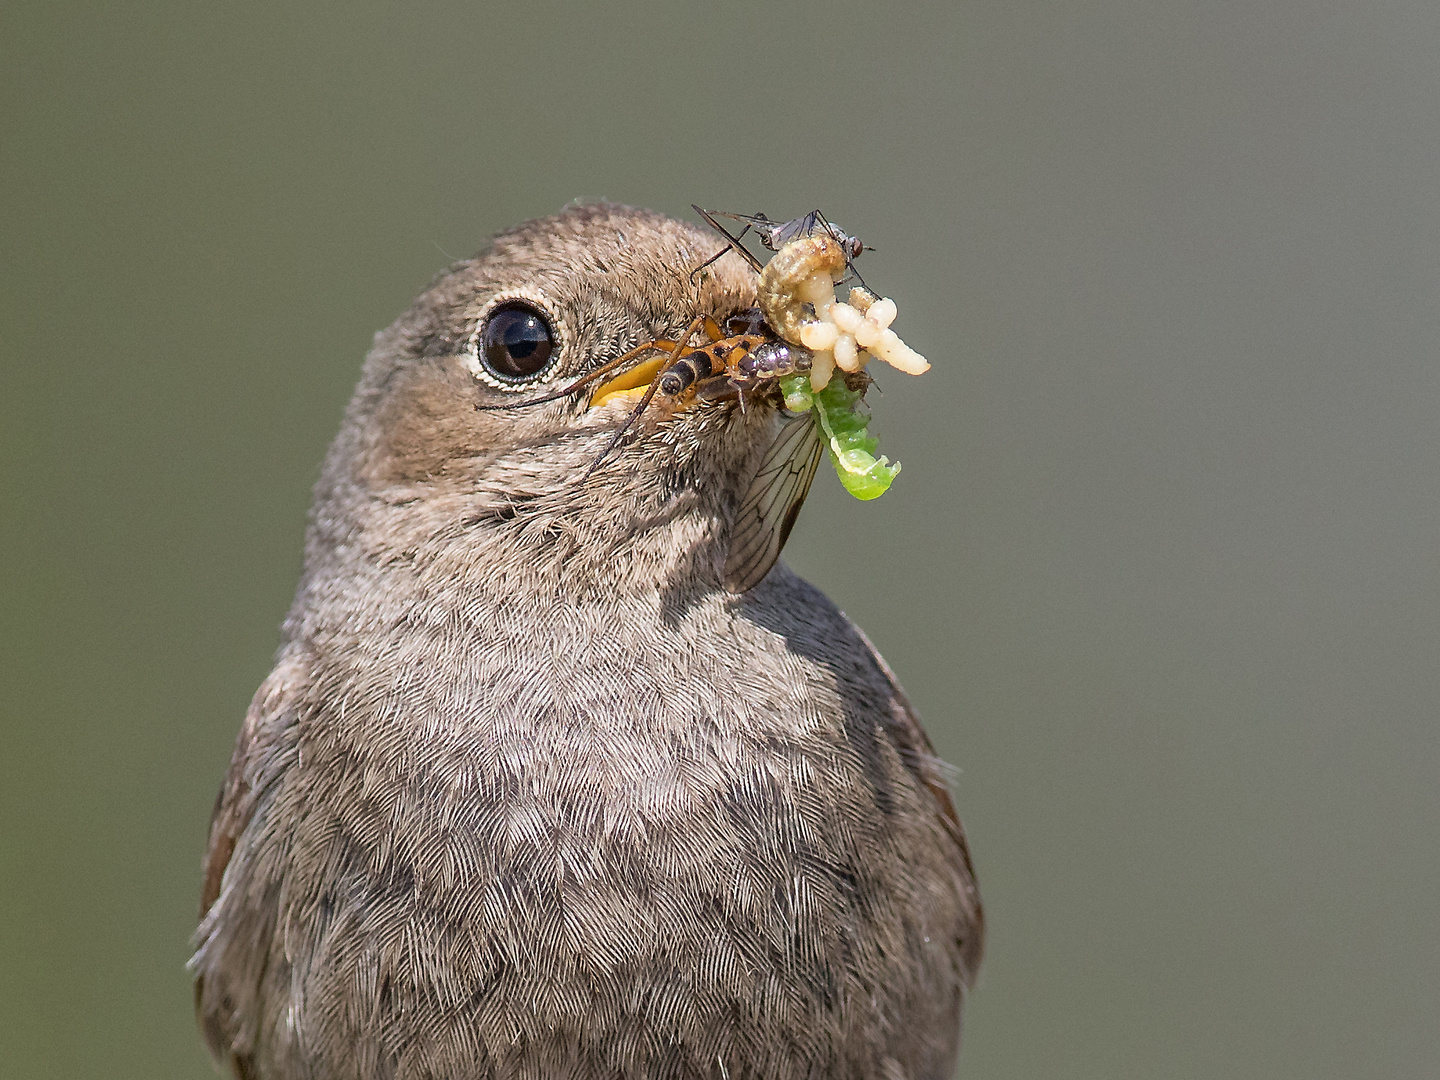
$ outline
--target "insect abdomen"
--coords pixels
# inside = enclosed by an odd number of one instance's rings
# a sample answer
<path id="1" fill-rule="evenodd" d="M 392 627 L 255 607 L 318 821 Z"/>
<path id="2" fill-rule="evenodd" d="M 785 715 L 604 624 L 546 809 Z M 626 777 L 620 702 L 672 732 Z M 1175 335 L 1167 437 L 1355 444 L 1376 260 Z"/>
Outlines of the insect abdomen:
<path id="1" fill-rule="evenodd" d="M 675 361 L 659 376 L 658 391 L 665 396 L 674 397 L 684 393 L 699 381 L 708 378 L 715 373 L 715 361 L 707 350 L 698 350 Z"/>
<path id="2" fill-rule="evenodd" d="M 761 380 L 781 377 L 809 369 L 813 360 L 813 352 L 802 346 L 783 341 L 769 341 L 758 346 L 747 354 L 737 367 L 740 375 L 745 379 Z"/>

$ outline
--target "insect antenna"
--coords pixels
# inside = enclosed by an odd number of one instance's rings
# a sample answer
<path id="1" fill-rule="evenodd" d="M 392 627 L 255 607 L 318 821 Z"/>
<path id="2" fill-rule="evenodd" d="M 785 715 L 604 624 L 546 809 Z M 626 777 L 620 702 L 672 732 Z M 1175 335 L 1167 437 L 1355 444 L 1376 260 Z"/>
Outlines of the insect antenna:
<path id="1" fill-rule="evenodd" d="M 675 348 L 677 343 L 662 339 L 657 339 L 635 348 L 576 379 L 566 386 L 547 394 L 518 402 L 492 405 L 474 404 L 476 411 L 499 411 L 529 407 L 565 398 L 645 353 L 653 351 L 659 352 Z"/>

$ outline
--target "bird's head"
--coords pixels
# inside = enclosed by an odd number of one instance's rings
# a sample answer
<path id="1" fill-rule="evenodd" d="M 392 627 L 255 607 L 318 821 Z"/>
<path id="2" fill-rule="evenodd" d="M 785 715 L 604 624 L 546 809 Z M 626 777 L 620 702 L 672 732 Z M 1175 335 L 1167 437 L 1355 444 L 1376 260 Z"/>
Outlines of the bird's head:
<path id="1" fill-rule="evenodd" d="M 400 559 L 433 572 L 482 574 L 505 588 L 614 589 L 627 579 L 695 579 L 701 587 L 750 587 L 775 557 L 762 549 L 744 575 L 727 566 L 741 505 L 783 422 L 777 405 L 762 399 L 654 400 L 614 443 L 664 357 L 640 368 L 630 363 L 569 393 L 558 392 L 648 341 L 680 338 L 698 314 L 722 320 L 755 304 L 756 273 L 732 251 L 693 274 L 723 246 L 711 233 L 647 211 L 602 204 L 576 207 L 501 234 L 488 251 L 447 271 L 377 340 L 318 488 L 306 564 Z M 776 553 L 794 516 L 764 524 Z"/>

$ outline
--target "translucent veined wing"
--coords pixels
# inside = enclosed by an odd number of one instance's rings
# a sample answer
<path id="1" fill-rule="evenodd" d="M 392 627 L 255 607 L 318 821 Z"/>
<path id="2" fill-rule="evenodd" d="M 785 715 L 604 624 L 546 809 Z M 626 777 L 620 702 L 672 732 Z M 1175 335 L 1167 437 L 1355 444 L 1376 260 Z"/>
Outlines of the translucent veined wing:
<path id="1" fill-rule="evenodd" d="M 759 238 L 762 245 L 772 251 L 776 251 L 788 241 L 812 234 L 819 227 L 829 230 L 837 239 L 854 241 L 832 227 L 818 209 L 786 222 L 778 222 L 761 213 L 749 215 L 707 210 L 692 203 L 692 208 L 721 236 L 727 241 L 727 247 L 692 271 L 692 275 L 707 266 L 727 250 L 733 249 L 746 260 L 758 274 L 763 268 L 761 260 L 745 247 L 743 241 L 744 236 L 753 229 Z M 732 233 L 721 224 L 718 216 L 744 223 L 744 228 L 737 234 Z"/>
<path id="2" fill-rule="evenodd" d="M 785 243 L 802 236 L 808 236 L 823 224 L 829 227 L 818 209 L 786 222 L 775 221 L 762 213 L 751 215 L 717 212 L 721 216 L 743 222 L 758 233 L 764 246 L 775 251 Z"/>
<path id="3" fill-rule="evenodd" d="M 777 560 L 806 498 L 822 455 L 823 445 L 813 416 L 808 412 L 787 419 L 764 456 L 737 509 L 724 571 L 724 582 L 728 591 L 741 594 L 759 583 Z"/>

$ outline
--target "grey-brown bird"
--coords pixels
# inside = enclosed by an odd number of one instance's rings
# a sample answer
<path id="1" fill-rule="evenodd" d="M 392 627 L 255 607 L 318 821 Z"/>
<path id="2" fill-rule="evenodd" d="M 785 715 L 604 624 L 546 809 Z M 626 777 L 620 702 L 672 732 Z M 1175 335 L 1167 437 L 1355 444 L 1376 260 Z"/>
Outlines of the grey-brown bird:
<path id="1" fill-rule="evenodd" d="M 698 311 L 721 318 L 754 304 L 756 273 L 732 252 L 690 280 L 717 244 L 698 229 L 643 210 L 591 204 L 518 227 L 440 277 L 376 343 L 315 491 L 302 576 L 275 664 L 246 715 L 211 826 L 193 970 L 200 1023 L 215 1055 L 244 1080 L 588 1080 L 640 1078 L 939 1080 L 954 1070 L 962 1004 L 982 954 L 982 915 L 964 835 L 930 744 L 892 673 L 861 632 L 820 592 L 774 560 L 793 516 L 759 498 L 766 470 L 801 474 L 779 406 L 719 396 L 684 409 L 648 409 L 606 455 L 635 402 L 595 383 L 527 407 L 648 340 L 679 336 Z M 793 511 L 804 494 L 804 476 L 780 486 Z"/>

